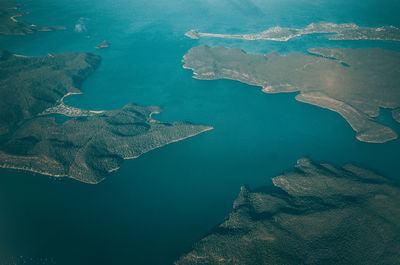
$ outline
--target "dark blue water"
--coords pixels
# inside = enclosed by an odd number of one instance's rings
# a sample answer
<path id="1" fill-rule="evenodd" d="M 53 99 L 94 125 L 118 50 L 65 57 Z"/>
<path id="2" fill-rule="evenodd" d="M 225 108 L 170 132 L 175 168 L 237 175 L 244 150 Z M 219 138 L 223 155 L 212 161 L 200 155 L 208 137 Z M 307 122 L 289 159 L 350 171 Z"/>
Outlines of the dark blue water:
<path id="1" fill-rule="evenodd" d="M 363 26 L 400 25 L 397 14 L 400 9 L 398 1 L 288 1 L 126 1 L 64 1 L 26 0 L 24 7 L 32 12 L 23 18 L 38 25 L 68 26 L 68 31 L 44 32 L 26 36 L 0 36 L 0 48 L 27 55 L 42 55 L 64 51 L 95 52 L 103 57 L 102 65 L 85 83 L 83 89 L 86 94 L 66 98 L 66 103 L 79 107 L 98 110 L 119 108 L 130 102 L 146 105 L 159 105 L 165 111 L 154 118 L 167 121 L 185 120 L 216 127 L 212 131 L 167 146 L 144 155 L 138 159 L 126 161 L 120 170 L 111 174 L 105 181 L 97 185 L 89 185 L 66 179 L 57 179 L 29 173 L 0 169 L 0 263 L 23 262 L 53 264 L 169 264 L 223 219 L 228 213 L 242 183 L 254 187 L 270 184 L 270 178 L 293 167 L 297 159 L 306 156 L 318 161 L 340 165 L 350 162 L 372 169 L 399 181 L 400 163 L 400 140 L 382 144 L 368 144 L 357 141 L 351 127 L 337 114 L 320 108 L 295 101 L 294 94 L 265 95 L 258 88 L 227 80 L 203 81 L 191 79 L 192 72 L 182 68 L 181 59 L 188 49 L 199 44 L 220 45 L 242 48 L 249 52 L 264 53 L 275 50 L 282 53 L 305 52 L 311 47 L 384 48 L 400 51 L 400 44 L 392 42 L 354 41 L 329 41 L 322 36 L 306 36 L 283 43 L 266 41 L 252 42 L 216 39 L 190 40 L 182 35 L 193 27 L 205 32 L 232 33 L 258 32 L 274 25 L 300 27 L 322 20 L 338 23 L 353 22 Z M 379 120 L 391 126 L 400 134 L 400 126 L 391 117 L 387 110 L 383 110 Z M 93 48 L 106 38 L 112 46 L 101 51 Z M 82 22 L 87 31 L 74 32 L 75 25 Z"/>

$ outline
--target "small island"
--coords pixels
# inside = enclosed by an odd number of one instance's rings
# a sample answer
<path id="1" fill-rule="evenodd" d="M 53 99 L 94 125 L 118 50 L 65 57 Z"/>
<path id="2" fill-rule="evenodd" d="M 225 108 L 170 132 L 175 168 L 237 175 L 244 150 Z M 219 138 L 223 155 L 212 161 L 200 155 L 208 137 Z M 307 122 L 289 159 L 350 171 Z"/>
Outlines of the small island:
<path id="1" fill-rule="evenodd" d="M 30 34 L 41 31 L 65 30 L 65 27 L 51 27 L 39 26 L 17 19 L 27 13 L 25 12 L 21 12 L 18 5 L 14 1 L 10 0 L 4 0 L 0 2 L 0 34 L 11 35 L 23 35 Z"/>
<path id="2" fill-rule="evenodd" d="M 193 250 L 181 257 L 175 264 L 180 265 L 211 264 L 240 264 L 245 265 L 262 264 L 316 264 L 361 264 L 397 264 L 400 259 L 400 187 L 392 181 L 373 172 L 350 164 L 338 168 L 328 164 L 319 164 L 305 158 L 298 161 L 295 170 L 276 177 L 272 179 L 274 186 L 262 187 L 252 190 L 244 185 L 233 205 L 233 210 L 221 224 L 210 232 L 207 236 L 194 245 Z"/>
<path id="3" fill-rule="evenodd" d="M 53 54 L 43 57 L 31 57 L 15 55 L 3 50 L 0 54 L 0 98 L 0 167 L 30 171 L 57 177 L 67 177 L 91 184 L 99 183 L 110 173 L 118 169 L 125 159 L 132 159 L 152 150 L 196 135 L 212 129 L 212 127 L 192 124 L 188 122 L 176 122 L 170 123 L 153 120 L 152 115 L 162 111 L 157 107 L 145 107 L 129 104 L 121 109 L 109 111 L 84 110 L 68 106 L 62 101 L 67 95 L 81 94 L 82 83 L 94 72 L 101 62 L 100 56 L 87 53 L 71 53 Z M 61 116 L 63 121 L 55 119 Z"/>
<path id="4" fill-rule="evenodd" d="M 104 41 L 100 43 L 100 44 L 95 47 L 97 49 L 102 49 L 110 47 L 110 43 L 106 40 L 104 40 Z"/>
<path id="5" fill-rule="evenodd" d="M 238 48 L 227 49 L 222 47 L 210 47 L 202 45 L 191 49 L 183 58 L 184 68 L 193 70 L 194 78 L 204 80 L 227 79 L 236 80 L 247 84 L 261 87 L 264 93 L 300 92 L 296 96 L 296 100 L 331 110 L 341 115 L 350 125 L 356 133 L 356 137 L 359 141 L 374 143 L 383 143 L 397 138 L 397 134 L 390 128 L 374 120 L 380 114 L 380 108 L 392 109 L 394 118 L 399 122 L 400 94 L 400 53 L 377 48 L 373 49 L 334 49 L 326 48 L 310 49 L 309 54 L 293 53 L 285 55 L 281 55 L 275 52 L 264 55 L 249 54 Z"/>
<path id="6" fill-rule="evenodd" d="M 386 26 L 375 28 L 361 27 L 353 23 L 336 24 L 322 21 L 323 22 L 313 23 L 303 29 L 291 28 L 283 28 L 278 26 L 270 28 L 258 34 L 227 34 L 205 33 L 198 32 L 197 30 L 190 30 L 185 35 L 191 39 L 208 38 L 221 38 L 232 39 L 255 40 L 286 41 L 303 35 L 316 34 L 330 34 L 329 40 L 363 40 L 400 41 L 400 29 L 393 26 Z"/>

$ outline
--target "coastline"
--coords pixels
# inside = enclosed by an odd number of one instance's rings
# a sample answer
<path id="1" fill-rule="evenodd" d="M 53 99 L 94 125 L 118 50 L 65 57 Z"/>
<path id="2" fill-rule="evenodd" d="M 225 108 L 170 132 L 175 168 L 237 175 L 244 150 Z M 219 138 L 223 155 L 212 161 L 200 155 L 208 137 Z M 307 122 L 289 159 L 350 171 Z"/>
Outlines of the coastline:
<path id="1" fill-rule="evenodd" d="M 131 157 L 126 157 L 122 159 L 127 160 L 129 160 L 138 158 L 142 155 L 153 150 L 158 149 L 164 146 L 168 145 L 172 143 L 178 142 L 186 139 L 189 138 L 196 136 L 204 132 L 206 132 L 214 129 L 214 127 L 210 126 L 203 130 L 193 134 L 178 139 L 172 140 L 170 142 L 153 147 L 145 152 L 142 153 L 138 155 Z"/>
<path id="2" fill-rule="evenodd" d="M 359 26 L 353 23 L 347 23 L 337 24 L 324 21 L 309 24 L 306 28 L 288 28 L 277 26 L 271 27 L 260 33 L 236 34 L 203 33 L 193 29 L 183 34 L 187 37 L 192 39 L 209 38 L 237 39 L 253 41 L 254 40 L 266 40 L 271 41 L 286 42 L 294 38 L 312 34 L 335 34 L 335 35 L 327 38 L 330 40 L 381 40 L 400 41 L 400 29 L 392 25 L 373 28 Z M 365 34 L 361 36 L 359 33 Z"/>
<path id="3" fill-rule="evenodd" d="M 332 111 L 340 115 L 351 127 L 357 134 L 356 137 L 359 141 L 370 143 L 383 143 L 397 139 L 398 135 L 390 128 L 373 121 L 365 114 L 361 113 L 351 106 L 345 103 L 316 92 L 317 93 L 304 93 L 298 94 L 295 98 L 297 101 L 312 105 Z"/>
<path id="4" fill-rule="evenodd" d="M 2 163 L 1 165 L 0 163 L 0 168 L 6 169 L 19 170 L 23 171 L 28 172 L 36 173 L 41 175 L 48 176 L 56 178 L 66 178 L 73 179 L 79 182 L 82 182 L 88 184 L 97 184 L 103 181 L 105 179 L 104 178 L 96 182 L 97 181 L 89 181 L 85 179 L 85 180 L 65 174 L 52 174 L 52 173 L 31 168 L 14 166 L 10 165 L 6 163 Z M 145 154 L 152 151 L 163 147 L 167 145 L 187 139 L 196 136 L 200 134 L 214 129 L 214 127 L 210 126 L 200 131 L 184 137 L 178 139 L 172 140 L 170 142 L 153 147 L 138 155 L 133 157 L 123 157 L 123 160 L 127 160 L 136 159 Z M 115 168 L 109 170 L 108 173 L 111 173 L 120 169 L 120 165 L 119 167 Z"/>
<path id="5" fill-rule="evenodd" d="M 21 17 L 24 15 L 22 14 L 18 14 L 16 15 L 10 17 L 10 18 L 13 22 L 18 23 L 19 21 L 14 18 L 17 17 Z"/>
<path id="6" fill-rule="evenodd" d="M 253 55 L 234 48 L 212 47 L 202 45 L 190 49 L 183 57 L 183 69 L 190 69 L 193 73 L 193 78 L 200 80 L 212 80 L 223 79 L 237 81 L 248 85 L 261 87 L 263 93 L 270 94 L 300 92 L 294 97 L 297 101 L 328 109 L 339 114 L 351 127 L 356 133 L 355 138 L 361 142 L 374 143 L 383 143 L 397 139 L 398 135 L 393 129 L 373 119 L 379 115 L 378 110 L 380 106 L 391 109 L 393 118 L 399 123 L 400 117 L 400 110 L 398 106 L 398 99 L 400 95 L 397 89 L 397 79 L 395 71 L 397 63 L 400 58 L 400 54 L 389 50 L 377 49 L 368 50 L 364 49 L 312 49 L 308 51 L 327 58 L 322 59 L 314 56 L 295 53 L 288 55 L 271 54 L 263 55 Z M 381 63 L 381 60 L 391 60 L 392 66 L 390 71 L 377 67 L 371 69 L 377 74 L 385 74 L 379 79 L 370 74 L 369 69 L 357 66 L 362 62 L 366 64 Z M 374 88 L 382 83 L 386 74 L 389 79 L 381 89 L 382 93 Z M 288 74 L 284 76 L 281 71 L 282 67 L 286 67 Z M 269 67 L 269 72 L 256 70 Z M 352 80 L 352 76 L 359 76 L 356 83 Z M 351 65 L 347 68 L 342 65 L 343 61 Z M 365 80 L 369 80 L 368 86 L 363 85 Z M 266 56 L 269 61 L 263 60 L 261 56 Z M 236 65 L 240 60 L 244 60 L 242 64 Z M 391 93 L 393 97 L 387 97 L 387 93 Z M 258 63 L 249 67 L 251 62 Z M 303 78 L 304 74 L 309 78 Z"/>
<path id="7" fill-rule="evenodd" d="M 359 141 L 369 143 L 383 143 L 398 139 L 398 135 L 390 128 L 373 121 L 371 121 L 369 117 L 343 102 L 332 99 L 327 96 L 321 97 L 321 99 L 329 100 L 335 101 L 338 105 L 330 104 L 324 104 L 312 99 L 311 93 L 301 93 L 294 97 L 297 101 L 333 111 L 341 116 L 351 127 L 357 134 L 356 137 Z M 260 84 L 253 83 L 233 77 L 216 77 L 215 73 L 207 73 L 209 78 L 202 76 L 205 74 L 199 74 L 194 71 L 194 69 L 184 65 L 183 69 L 189 69 L 193 71 L 193 78 L 199 80 L 230 80 L 240 82 L 250 86 L 260 87 L 262 92 L 266 94 L 293 93 L 301 91 L 295 88 L 280 91 L 275 89 L 271 86 L 266 87 Z M 375 135 L 379 135 L 377 131 L 383 132 L 385 136 L 373 137 Z M 351 113 L 360 117 L 359 121 L 351 116 Z M 375 131 L 375 133 L 365 133 L 369 131 Z M 397 115 L 393 115 L 395 120 L 396 120 Z M 343 108 L 339 106 L 347 107 L 347 110 Z M 289 84 L 287 88 L 292 88 Z"/>
<path id="8" fill-rule="evenodd" d="M 32 34 L 38 32 L 46 32 L 58 30 L 66 30 L 66 27 L 59 26 L 53 27 L 43 26 L 39 26 L 22 20 L 16 19 L 24 16 L 30 12 L 19 10 L 19 6 L 12 1 L 6 1 L 3 5 L 5 4 L 5 6 L 1 6 L 4 8 L 0 14 L 0 34 L 9 35 L 17 35 L 19 36 L 28 34 Z"/>

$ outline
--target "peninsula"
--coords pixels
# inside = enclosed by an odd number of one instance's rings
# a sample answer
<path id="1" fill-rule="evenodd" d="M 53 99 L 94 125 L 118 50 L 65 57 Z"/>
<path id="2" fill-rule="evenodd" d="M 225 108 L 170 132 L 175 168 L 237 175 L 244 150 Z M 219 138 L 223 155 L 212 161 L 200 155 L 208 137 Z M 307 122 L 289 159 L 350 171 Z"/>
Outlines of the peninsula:
<path id="1" fill-rule="evenodd" d="M 0 167 L 24 170 L 57 177 L 69 177 L 83 182 L 96 184 L 101 181 L 111 172 L 119 168 L 124 159 L 136 158 L 142 154 L 170 143 L 176 142 L 212 129 L 212 127 L 192 124 L 188 122 L 179 122 L 167 123 L 154 120 L 151 116 L 162 111 L 157 107 L 143 107 L 132 104 L 127 105 L 121 109 L 110 111 L 96 111 L 84 110 L 67 106 L 62 100 L 68 95 L 82 93 L 81 86 L 84 80 L 97 69 L 101 60 L 99 56 L 88 53 L 71 53 L 53 54 L 43 57 L 29 57 L 17 55 L 5 51 L 0 53 L 0 96 L 2 100 L 0 104 Z M 62 122 L 56 120 L 56 116 L 63 116 Z"/>
<path id="2" fill-rule="evenodd" d="M 400 29 L 393 26 L 386 26 L 375 28 L 361 27 L 353 23 L 337 24 L 326 22 L 320 22 L 316 23 L 312 23 L 303 29 L 289 28 L 283 28 L 278 26 L 270 28 L 258 34 L 226 34 L 204 33 L 199 32 L 196 30 L 190 30 L 185 35 L 190 38 L 195 39 L 208 37 L 209 38 L 223 38 L 232 39 L 255 40 L 286 41 L 303 35 L 314 34 L 329 34 L 329 40 L 365 40 L 400 41 Z"/>
<path id="3" fill-rule="evenodd" d="M 263 187 L 251 190 L 244 185 L 233 205 L 233 210 L 222 223 L 204 238 L 194 245 L 193 250 L 181 257 L 175 264 L 179 265 L 210 264 L 288 264 L 392 264 L 397 264 L 400 259 L 400 187 L 388 179 L 368 170 L 349 164 L 340 169 L 328 164 L 317 164 L 308 159 L 300 159 L 295 166 L 295 170 L 273 178 L 274 187 Z"/>
<path id="4" fill-rule="evenodd" d="M 31 34 L 39 31 L 43 31 L 64 30 L 66 27 L 50 27 L 38 26 L 18 19 L 22 16 L 27 13 L 19 10 L 19 6 L 12 0 L 2 0 L 0 3 L 0 34 L 11 35 L 22 35 Z"/>
<path id="5" fill-rule="evenodd" d="M 295 97 L 299 101 L 311 104 L 337 112 L 347 121 L 356 133 L 356 138 L 361 141 L 375 143 L 383 143 L 397 138 L 397 134 L 390 128 L 374 120 L 379 114 L 381 108 L 393 109 L 393 117 L 399 122 L 400 94 L 400 53 L 381 49 L 334 49 L 326 48 L 310 49 L 309 54 L 293 53 L 286 55 L 281 55 L 275 52 L 264 55 L 248 54 L 242 50 L 236 48 L 228 49 L 221 47 L 198 46 L 191 49 L 183 58 L 184 68 L 193 70 L 195 78 L 203 80 L 228 79 L 236 80 L 251 85 L 262 87 L 262 91 L 266 93 L 301 92 Z"/>

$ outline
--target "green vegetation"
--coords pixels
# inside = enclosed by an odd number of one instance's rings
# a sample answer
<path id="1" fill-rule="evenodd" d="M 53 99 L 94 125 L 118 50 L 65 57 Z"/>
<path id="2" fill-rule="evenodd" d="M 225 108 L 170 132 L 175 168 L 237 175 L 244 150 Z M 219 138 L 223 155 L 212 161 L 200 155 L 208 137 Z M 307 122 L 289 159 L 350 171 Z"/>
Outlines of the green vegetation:
<path id="1" fill-rule="evenodd" d="M 96 55 L 84 53 L 79 54 L 75 53 L 66 53 L 41 57 L 28 57 L 17 55 L 13 55 L 8 52 L 0 52 L 0 97 L 2 100 L 0 102 L 0 136 L 9 133 L 11 129 L 23 120 L 33 118 L 38 114 L 53 106 L 58 104 L 66 94 L 73 93 L 82 93 L 80 89 L 82 83 L 99 65 L 101 61 L 100 57 Z"/>
<path id="2" fill-rule="evenodd" d="M 185 139 L 211 129 L 211 127 L 196 125 L 186 122 L 165 123 L 156 121 L 151 118 L 152 113 L 159 113 L 160 109 L 156 107 L 142 107 L 130 104 L 119 110 L 111 111 L 90 111 L 69 107 L 62 102 L 65 95 L 82 93 L 80 89 L 82 82 L 100 65 L 100 57 L 92 54 L 65 53 L 43 57 L 26 57 L 3 52 L 0 55 L 0 96 L 2 100 L 0 104 L 0 132 L 2 136 L 0 143 L 0 167 L 25 170 L 58 177 L 69 177 L 88 183 L 97 183 L 104 179 L 107 174 L 119 168 L 124 159 L 136 158 L 142 154 L 170 143 Z M 72 117 L 62 123 L 56 122 L 54 114 Z"/>
<path id="3" fill-rule="evenodd" d="M 397 264 L 400 259 L 400 246 L 398 238 L 400 237 L 400 187 L 389 180 L 370 171 L 349 164 L 341 168 L 336 168 L 328 164 L 317 164 L 307 159 L 300 159 L 294 171 L 272 178 L 275 188 L 265 187 L 251 191 L 247 187 L 243 187 L 233 206 L 233 210 L 226 219 L 211 233 L 195 245 L 193 250 L 179 259 L 175 264 L 327 264 Z"/>
<path id="4" fill-rule="evenodd" d="M 11 0 L 2 0 L 0 3 L 0 34 L 13 35 L 20 35 L 31 34 L 40 31 L 46 31 L 61 30 L 66 29 L 63 27 L 48 27 L 38 26 L 24 21 L 20 21 L 18 18 L 24 15 L 24 12 L 19 12 L 19 6 Z"/>

